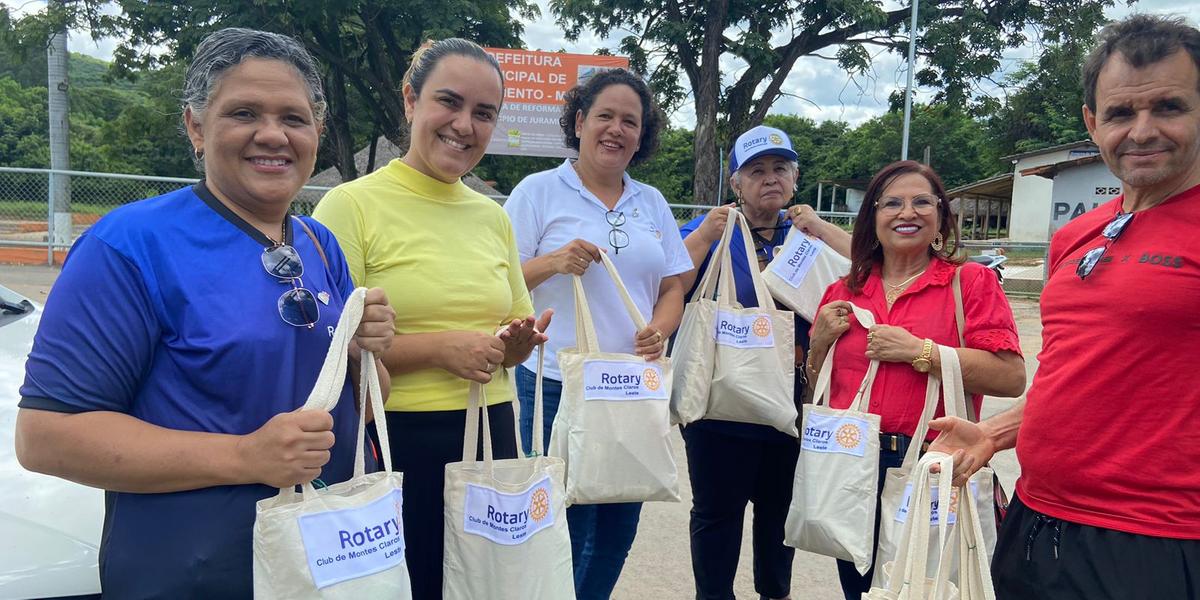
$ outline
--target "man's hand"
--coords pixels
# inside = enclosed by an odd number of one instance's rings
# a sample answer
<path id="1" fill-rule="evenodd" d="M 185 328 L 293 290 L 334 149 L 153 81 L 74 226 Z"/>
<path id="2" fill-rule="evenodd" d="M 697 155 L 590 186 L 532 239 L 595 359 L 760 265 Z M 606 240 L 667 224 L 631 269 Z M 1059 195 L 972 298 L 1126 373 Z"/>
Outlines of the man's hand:
<path id="1" fill-rule="evenodd" d="M 929 427 L 940 432 L 938 436 L 931 444 L 929 450 L 947 453 L 952 455 L 954 465 L 953 484 L 960 487 L 977 471 L 988 464 L 997 450 L 991 438 L 980 425 L 957 417 L 943 417 L 930 421 Z"/>

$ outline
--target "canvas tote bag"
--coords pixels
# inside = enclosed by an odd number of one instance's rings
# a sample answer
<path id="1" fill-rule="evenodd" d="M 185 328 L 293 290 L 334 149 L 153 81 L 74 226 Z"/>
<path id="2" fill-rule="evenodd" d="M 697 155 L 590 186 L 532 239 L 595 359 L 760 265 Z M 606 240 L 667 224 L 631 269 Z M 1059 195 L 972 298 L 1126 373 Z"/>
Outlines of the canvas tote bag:
<path id="1" fill-rule="evenodd" d="M 268 600 L 357 599 L 368 597 L 411 599 L 410 583 L 405 560 L 402 512 L 402 475 L 393 469 L 381 391 L 373 353 L 363 350 L 361 364 L 359 421 L 353 478 L 316 491 L 310 483 L 303 484 L 300 495 L 291 488 L 281 489 L 278 495 L 258 502 L 253 530 L 253 574 L 255 598 Z M 301 410 L 331 410 L 337 403 L 346 378 L 348 345 L 362 317 L 366 288 L 357 288 L 347 300 L 313 391 Z M 366 409 L 368 401 L 374 413 L 385 470 L 366 475 L 364 454 Z"/>
<path id="2" fill-rule="evenodd" d="M 938 401 L 938 390 L 940 386 L 946 415 L 964 417 L 966 413 L 966 395 L 963 387 L 961 366 L 956 350 L 938 345 L 941 366 L 940 376 L 931 372 L 928 381 L 925 405 L 912 441 L 900 467 L 887 469 L 880 501 L 880 525 L 876 561 L 881 564 L 893 560 L 896 555 L 901 532 L 913 508 L 909 498 L 913 495 L 914 467 L 917 463 L 921 444 L 928 434 L 928 423 L 933 417 Z M 967 485 L 976 513 L 991 514 L 993 502 L 993 470 L 984 466 L 970 477 Z M 981 538 L 989 558 L 994 550 L 996 541 L 995 522 L 992 518 L 982 528 Z M 952 491 L 949 509 L 946 513 L 949 527 L 954 527 L 958 517 L 959 496 L 957 491 Z M 880 588 L 886 585 L 883 569 L 876 569 L 872 583 Z M 928 575 L 932 577 L 938 565 L 938 554 L 932 554 L 927 561 L 929 568 Z M 937 521 L 942 513 L 935 510 L 933 519 Z"/>
<path id="3" fill-rule="evenodd" d="M 677 468 L 670 447 L 669 401 L 672 378 L 670 360 L 664 357 L 650 362 L 637 355 L 601 352 L 581 277 L 574 276 L 577 346 L 559 350 L 557 357 L 563 377 L 560 405 L 552 429 L 549 455 L 565 459 L 567 471 L 567 505 L 649 501 L 679 501 Z M 602 253 L 602 264 L 614 283 L 637 330 L 645 329 L 646 323 L 634 304 L 610 259 Z"/>
<path id="4" fill-rule="evenodd" d="M 542 427 L 533 427 L 532 456 L 512 459 L 493 460 L 489 422 L 483 385 L 472 382 L 470 388 L 463 448 L 463 461 L 446 465 L 443 599 L 448 600 L 569 600 L 575 598 L 570 538 L 566 518 L 565 487 L 565 466 L 561 458 L 542 456 Z M 534 423 L 542 423 L 542 350 L 540 346 L 534 406 Z M 482 413 L 483 461 L 475 460 Z"/>
<path id="5" fill-rule="evenodd" d="M 879 438 L 880 416 L 866 412 L 879 362 L 873 359 L 852 403 L 845 411 L 828 407 L 835 343 L 830 348 L 820 370 L 814 394 L 814 404 L 804 405 L 801 449 L 795 470 L 792 497 L 785 525 L 785 543 L 798 549 L 853 562 L 859 574 L 865 574 L 871 565 L 873 546 L 873 525 L 877 501 L 880 442 Z M 875 324 L 873 314 L 851 304 L 857 321 L 866 329 Z"/>
<path id="6" fill-rule="evenodd" d="M 754 262 L 748 266 L 759 307 L 744 308 L 737 301 L 731 249 L 733 230 L 740 226 L 747 258 L 754 255 L 749 228 L 742 212 L 733 211 L 701 281 L 687 306 L 672 356 L 676 368 L 671 397 L 674 422 L 685 424 L 704 418 L 766 425 L 793 436 L 798 436 L 796 425 L 798 415 L 794 398 L 794 369 L 795 321 L 791 311 L 777 309 Z"/>
<path id="7" fill-rule="evenodd" d="M 763 272 L 763 278 L 771 294 L 783 304 L 811 323 L 814 318 L 822 297 L 828 286 L 849 273 L 850 261 L 836 252 L 821 240 L 792 227 L 789 231 L 782 248 Z"/>
<path id="8" fill-rule="evenodd" d="M 865 600 L 959 600 L 958 589 L 938 572 L 935 577 L 927 576 L 929 555 L 940 556 L 951 546 L 947 543 L 949 526 L 925 525 L 933 522 L 935 507 L 949 505 L 953 464 L 950 455 L 931 451 L 919 460 L 915 468 L 912 518 L 901 532 L 900 548 L 895 559 L 877 567 L 876 572 L 889 572 L 885 585 L 873 585 L 865 596 Z M 931 529 L 938 529 L 938 546 L 931 546 Z M 941 472 L 935 475 L 929 471 L 936 464 Z M 933 489 L 939 490 L 935 500 Z"/>

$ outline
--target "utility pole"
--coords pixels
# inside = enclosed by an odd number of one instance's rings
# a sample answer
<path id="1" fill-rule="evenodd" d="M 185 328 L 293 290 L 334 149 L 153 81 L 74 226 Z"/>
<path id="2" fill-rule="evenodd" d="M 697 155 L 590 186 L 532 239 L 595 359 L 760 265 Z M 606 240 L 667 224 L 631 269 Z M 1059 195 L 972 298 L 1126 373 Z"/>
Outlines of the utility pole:
<path id="1" fill-rule="evenodd" d="M 73 226 L 70 208 L 70 185 L 69 176 L 56 172 L 70 170 L 69 149 L 68 53 L 67 44 L 67 31 L 64 25 L 63 30 L 51 34 L 47 47 L 50 168 L 48 195 L 48 264 L 54 265 L 54 248 L 68 246 L 73 236 Z M 63 0 L 50 0 L 51 9 L 63 10 Z"/>
<path id="2" fill-rule="evenodd" d="M 907 160 L 908 156 L 909 134 L 910 128 L 912 93 L 915 65 L 915 50 L 918 8 L 918 0 L 912 0 L 908 63 L 907 84 L 905 90 L 905 99 L 903 123 L 903 130 L 901 160 Z"/>

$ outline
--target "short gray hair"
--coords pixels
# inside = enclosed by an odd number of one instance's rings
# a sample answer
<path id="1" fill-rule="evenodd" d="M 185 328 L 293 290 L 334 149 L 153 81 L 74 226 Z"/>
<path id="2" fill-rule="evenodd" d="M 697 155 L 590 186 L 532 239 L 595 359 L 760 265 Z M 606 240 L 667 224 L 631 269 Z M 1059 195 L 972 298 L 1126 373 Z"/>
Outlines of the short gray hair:
<path id="1" fill-rule="evenodd" d="M 275 33 L 242 28 L 224 28 L 206 36 L 197 47 L 192 61 L 187 70 L 181 100 L 182 107 L 200 119 L 207 108 L 213 91 L 226 72 L 249 58 L 278 60 L 290 64 L 296 69 L 307 89 L 310 103 L 317 124 L 323 122 L 327 105 L 318 67 L 314 59 L 301 43 L 290 37 Z"/>
<path id="2" fill-rule="evenodd" d="M 1139 14 L 1109 24 L 1100 32 L 1097 46 L 1090 52 L 1083 67 L 1082 78 L 1085 105 L 1094 113 L 1097 108 L 1096 91 L 1099 73 L 1113 54 L 1120 53 L 1133 68 L 1141 68 L 1164 59 L 1180 50 L 1186 51 L 1200 72 L 1200 31 L 1188 24 L 1182 17 Z"/>

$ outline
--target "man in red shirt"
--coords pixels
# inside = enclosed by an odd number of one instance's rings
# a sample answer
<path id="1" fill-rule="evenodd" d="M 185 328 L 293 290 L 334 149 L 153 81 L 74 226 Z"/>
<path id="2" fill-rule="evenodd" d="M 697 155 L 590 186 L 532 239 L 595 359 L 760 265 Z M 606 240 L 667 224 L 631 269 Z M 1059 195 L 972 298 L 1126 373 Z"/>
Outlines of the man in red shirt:
<path id="1" fill-rule="evenodd" d="M 1054 236 L 1050 250 L 1050 276 L 1041 299 L 1044 344 L 1038 371 L 1023 403 L 977 425 L 951 417 L 930 423 L 941 432 L 932 449 L 955 452 L 956 483 L 988 461 L 994 452 L 1015 446 L 1022 473 L 995 552 L 992 568 L 998 599 L 1200 599 L 1200 370 L 1194 362 L 1200 337 L 1200 81 L 1200 31 L 1175 18 L 1139 15 L 1106 26 L 1084 67 L 1084 121 L 1107 166 L 1123 183 L 1124 195 L 1072 221 Z"/>

